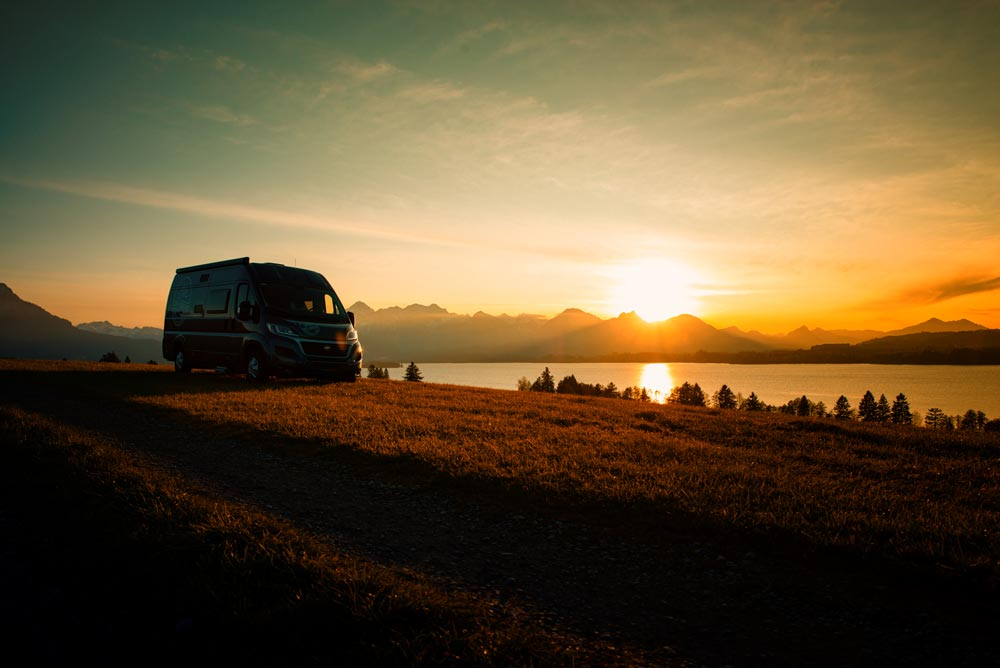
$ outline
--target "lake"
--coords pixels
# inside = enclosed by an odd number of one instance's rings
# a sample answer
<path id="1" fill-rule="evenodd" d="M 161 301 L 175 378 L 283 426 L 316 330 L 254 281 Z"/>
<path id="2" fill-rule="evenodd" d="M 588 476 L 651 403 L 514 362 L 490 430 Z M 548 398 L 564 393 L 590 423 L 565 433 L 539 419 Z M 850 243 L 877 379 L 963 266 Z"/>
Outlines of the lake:
<path id="1" fill-rule="evenodd" d="M 745 396 L 755 391 L 760 400 L 780 406 L 805 394 L 812 402 L 823 401 L 830 411 L 840 395 L 845 395 L 855 410 L 865 391 L 871 390 L 877 399 L 883 393 L 890 402 L 901 392 L 905 394 L 912 410 L 924 415 L 929 407 L 936 407 L 951 415 L 960 415 L 970 408 L 985 412 L 989 418 L 1000 418 L 1000 366 L 966 366 L 830 364 L 747 365 L 686 363 L 418 363 L 425 382 L 515 390 L 519 378 L 526 377 L 533 382 L 547 365 L 556 382 L 571 373 L 580 382 L 606 385 L 612 381 L 620 389 L 630 386 L 644 387 L 656 398 L 663 401 L 672 388 L 685 382 L 698 383 L 709 396 L 724 384 Z M 406 365 L 389 370 L 391 379 L 402 379 Z"/>

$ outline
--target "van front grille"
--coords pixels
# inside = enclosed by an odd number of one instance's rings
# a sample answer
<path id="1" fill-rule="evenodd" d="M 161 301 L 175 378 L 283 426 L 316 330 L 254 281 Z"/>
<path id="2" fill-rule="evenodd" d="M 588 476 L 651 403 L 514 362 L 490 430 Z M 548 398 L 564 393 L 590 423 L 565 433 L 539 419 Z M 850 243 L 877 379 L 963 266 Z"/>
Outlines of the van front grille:
<path id="1" fill-rule="evenodd" d="M 345 357 L 348 351 L 348 346 L 346 342 L 326 341 L 321 342 L 307 341 L 300 341 L 304 354 L 311 357 Z"/>

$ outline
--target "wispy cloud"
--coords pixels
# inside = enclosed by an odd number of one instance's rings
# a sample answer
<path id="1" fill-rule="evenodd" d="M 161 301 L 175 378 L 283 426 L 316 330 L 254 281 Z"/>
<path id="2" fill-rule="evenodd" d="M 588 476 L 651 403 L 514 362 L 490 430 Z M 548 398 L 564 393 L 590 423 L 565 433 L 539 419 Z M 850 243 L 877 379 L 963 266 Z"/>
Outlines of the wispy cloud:
<path id="1" fill-rule="evenodd" d="M 439 55 L 449 54 L 460 50 L 492 33 L 503 30 L 507 25 L 506 21 L 498 20 L 492 20 L 485 24 L 465 31 L 459 34 L 438 50 Z"/>
<path id="2" fill-rule="evenodd" d="M 409 86 L 399 91 L 399 96 L 420 103 L 430 103 L 454 100 L 465 96 L 465 90 L 445 81 L 430 81 Z"/>
<path id="3" fill-rule="evenodd" d="M 967 295 L 1000 290 L 1000 277 L 992 278 L 963 278 L 941 284 L 930 289 L 925 292 L 930 302 L 936 303 Z"/>
<path id="4" fill-rule="evenodd" d="M 226 124 L 242 127 L 258 124 L 258 121 L 250 115 L 237 113 L 222 105 L 195 107 L 191 110 L 193 115 L 204 119 Z"/>
<path id="5" fill-rule="evenodd" d="M 307 228 L 339 233 L 356 237 L 425 245 L 465 247 L 471 245 L 462 240 L 403 233 L 374 227 L 332 217 L 245 205 L 236 203 L 113 183 L 88 181 L 59 181 L 27 179 L 0 175 L 0 181 L 24 187 L 68 194 L 94 199 L 171 210 L 203 217 L 245 221 L 268 226 Z"/>
<path id="6" fill-rule="evenodd" d="M 383 61 L 372 63 L 357 61 L 340 63 L 337 69 L 341 72 L 359 81 L 368 81 L 389 75 L 399 71 L 395 66 L 387 62 Z"/>

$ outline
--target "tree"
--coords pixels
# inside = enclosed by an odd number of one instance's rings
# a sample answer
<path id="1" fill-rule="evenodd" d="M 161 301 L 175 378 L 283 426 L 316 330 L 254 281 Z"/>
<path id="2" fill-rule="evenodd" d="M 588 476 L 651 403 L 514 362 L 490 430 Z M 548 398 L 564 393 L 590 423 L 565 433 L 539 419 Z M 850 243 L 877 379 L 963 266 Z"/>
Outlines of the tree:
<path id="1" fill-rule="evenodd" d="M 579 387 L 579 383 L 575 377 L 575 375 L 569 375 L 560 380 L 556 389 L 556 392 L 562 394 L 580 394 Z"/>
<path id="2" fill-rule="evenodd" d="M 873 422 L 877 421 L 877 403 L 872 393 L 869 389 L 864 395 L 859 403 L 858 410 L 859 419 L 864 422 Z"/>
<path id="3" fill-rule="evenodd" d="M 766 410 L 766 406 L 758 397 L 755 392 L 751 392 L 742 405 L 742 410 L 750 412 L 758 412 Z"/>
<path id="4" fill-rule="evenodd" d="M 530 391 L 531 387 L 531 381 L 529 381 L 527 377 L 523 376 L 517 381 L 516 387 L 518 391 Z"/>
<path id="5" fill-rule="evenodd" d="M 421 382 L 423 377 L 416 364 L 411 361 L 407 367 L 404 374 L 404 381 Z"/>
<path id="6" fill-rule="evenodd" d="M 944 425 L 946 418 L 944 413 L 940 408 L 932 407 L 928 409 L 924 419 L 924 425 L 929 428 L 936 429 L 945 429 Z"/>
<path id="7" fill-rule="evenodd" d="M 876 406 L 875 413 L 875 421 L 881 423 L 886 423 L 890 421 L 891 409 L 887 399 L 884 394 L 881 394 Z"/>
<path id="8" fill-rule="evenodd" d="M 111 351 L 101 356 L 99 362 L 119 363 L 121 361 L 114 351 Z"/>
<path id="9" fill-rule="evenodd" d="M 554 379 L 548 367 L 545 367 L 540 376 L 533 382 L 530 390 L 544 392 L 555 393 L 556 389 Z"/>
<path id="10" fill-rule="evenodd" d="M 962 417 L 959 422 L 959 429 L 964 430 L 977 430 L 980 428 L 977 414 L 975 410 L 969 409 Z"/>
<path id="11" fill-rule="evenodd" d="M 903 393 L 899 393 L 895 399 L 890 410 L 890 418 L 892 423 L 897 424 L 913 424 L 913 416 L 911 412 L 907 398 Z"/>
<path id="12" fill-rule="evenodd" d="M 812 404 L 805 394 L 798 401 L 797 410 L 796 414 L 799 416 L 809 416 L 812 408 Z"/>
<path id="13" fill-rule="evenodd" d="M 836 419 L 852 419 L 853 415 L 853 411 L 848 399 L 842 394 L 837 400 L 834 406 L 833 414 Z"/>
<path id="14" fill-rule="evenodd" d="M 731 389 L 724 383 L 717 392 L 715 392 L 712 398 L 712 402 L 717 408 L 730 410 L 737 408 L 737 398 Z"/>
<path id="15" fill-rule="evenodd" d="M 388 379 L 389 375 L 388 368 L 382 368 L 375 365 L 371 364 L 368 368 L 367 378 L 374 379 Z"/>
<path id="16" fill-rule="evenodd" d="M 983 428 L 985 432 L 994 433 L 1000 433 L 1000 419 L 992 419 L 985 423 Z"/>
<path id="17" fill-rule="evenodd" d="M 611 381 L 604 389 L 602 395 L 611 398 L 621 398 L 621 394 L 616 385 Z"/>
<path id="18" fill-rule="evenodd" d="M 706 404 L 706 395 L 697 383 L 693 385 L 685 381 L 681 386 L 673 388 L 667 402 L 675 404 L 704 407 Z"/>
<path id="19" fill-rule="evenodd" d="M 823 401 L 817 401 L 813 406 L 813 412 L 817 417 L 824 418 L 828 416 L 827 408 Z"/>
<path id="20" fill-rule="evenodd" d="M 126 355 L 126 359 L 125 357 L 124 362 L 126 364 L 131 364 L 131 361 L 130 356 Z"/>

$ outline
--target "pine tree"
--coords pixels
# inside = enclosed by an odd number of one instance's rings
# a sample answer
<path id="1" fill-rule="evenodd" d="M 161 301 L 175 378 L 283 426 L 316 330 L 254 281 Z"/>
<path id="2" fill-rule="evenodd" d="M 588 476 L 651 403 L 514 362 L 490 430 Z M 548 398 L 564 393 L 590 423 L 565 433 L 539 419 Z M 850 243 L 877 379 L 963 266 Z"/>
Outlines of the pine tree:
<path id="1" fill-rule="evenodd" d="M 898 424 L 913 424 L 913 418 L 906 395 L 900 392 L 895 399 L 890 410 L 890 418 L 893 423 Z"/>
<path id="2" fill-rule="evenodd" d="M 755 412 L 764 411 L 766 408 L 765 404 L 759 399 L 755 392 L 751 392 L 742 405 L 742 409 L 749 412 Z"/>
<path id="3" fill-rule="evenodd" d="M 693 406 L 700 406 L 705 407 L 707 398 L 697 382 L 693 385 L 688 382 L 685 382 L 680 386 L 673 388 L 668 399 L 668 403 Z"/>
<path id="4" fill-rule="evenodd" d="M 890 421 L 891 413 L 891 409 L 887 399 L 884 394 L 881 394 L 876 406 L 875 413 L 875 421 L 881 423 L 886 423 Z"/>
<path id="5" fill-rule="evenodd" d="M 859 419 L 864 422 L 872 422 L 877 421 L 877 403 L 872 393 L 869 389 L 859 402 L 858 411 Z"/>
<path id="6" fill-rule="evenodd" d="M 833 414 L 836 419 L 852 419 L 852 412 L 853 412 L 848 399 L 842 394 L 837 400 L 834 406 Z"/>
<path id="7" fill-rule="evenodd" d="M 405 370 L 404 381 L 419 382 L 423 381 L 423 377 L 416 364 L 411 361 Z"/>
<path id="8" fill-rule="evenodd" d="M 796 414 L 799 416 L 809 416 L 811 412 L 812 405 L 810 401 L 804 394 L 798 401 L 797 405 Z"/>
<path id="9" fill-rule="evenodd" d="M 733 409 L 737 408 L 737 400 L 735 395 L 731 389 L 725 384 L 723 384 L 713 397 L 713 404 L 720 409 Z"/>
<path id="10" fill-rule="evenodd" d="M 927 411 L 924 421 L 924 425 L 929 428 L 938 429 L 944 429 L 947 417 L 941 409 L 935 407 L 931 407 Z"/>
<path id="11" fill-rule="evenodd" d="M 545 367 L 542 373 L 534 382 L 531 387 L 531 391 L 536 391 L 554 393 L 556 390 L 554 379 L 548 367 Z"/>

